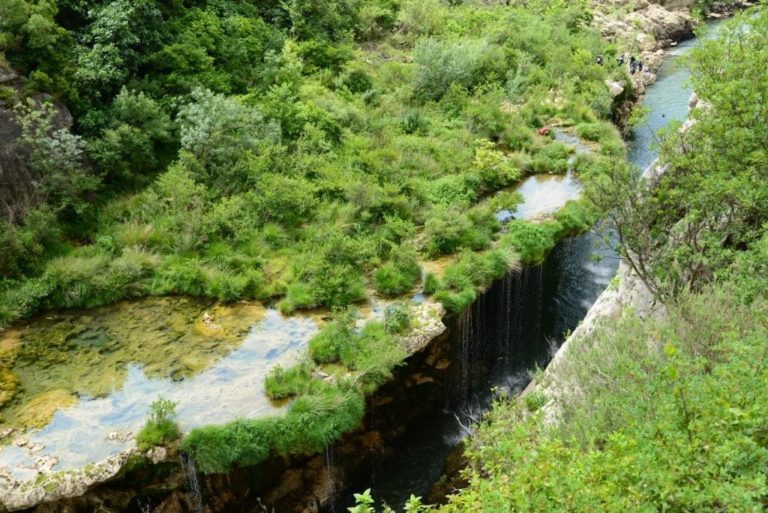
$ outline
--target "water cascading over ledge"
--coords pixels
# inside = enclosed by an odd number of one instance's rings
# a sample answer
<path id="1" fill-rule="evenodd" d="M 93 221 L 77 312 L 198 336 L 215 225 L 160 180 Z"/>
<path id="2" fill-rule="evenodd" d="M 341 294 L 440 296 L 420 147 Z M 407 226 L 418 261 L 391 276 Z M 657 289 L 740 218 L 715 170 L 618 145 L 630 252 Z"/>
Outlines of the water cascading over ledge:
<path id="1" fill-rule="evenodd" d="M 474 416 L 491 398 L 491 385 L 517 391 L 529 380 L 529 371 L 548 362 L 550 339 L 560 340 L 565 330 L 574 327 L 581 309 L 578 294 L 596 279 L 594 274 L 579 265 L 594 251 L 589 235 L 561 241 L 544 263 L 511 273 L 491 286 L 464 313 L 445 319 L 449 329 L 395 370 L 394 378 L 368 399 L 364 426 L 331 446 L 323 454 L 291 457 L 274 457 L 257 466 L 236 469 L 227 474 L 198 476 L 199 490 L 180 463 L 173 459 L 158 466 L 132 467 L 112 481 L 95 487 L 83 496 L 43 506 L 45 513 L 93 511 L 96 504 L 108 507 L 110 511 L 142 512 L 148 503 L 166 513 L 182 513 L 199 510 L 199 500 L 207 513 L 257 511 L 262 504 L 276 511 L 331 511 L 334 501 L 338 512 L 346 510 L 348 493 L 373 487 L 376 494 L 394 504 L 402 504 L 400 497 L 413 493 L 425 495 L 441 472 L 445 459 L 464 434 L 456 419 L 466 412 Z M 611 275 L 596 280 L 606 284 Z M 392 494 L 378 489 L 389 488 Z"/>
<path id="2" fill-rule="evenodd" d="M 427 350 L 422 366 L 397 375 L 396 383 L 415 379 L 424 384 L 396 395 L 391 385 L 384 386 L 378 395 L 395 398 L 402 406 L 391 411 L 405 411 L 411 427 L 402 436 L 389 442 L 389 457 L 376 462 L 369 475 L 359 476 L 351 486 L 358 491 L 371 487 L 375 497 L 399 506 L 412 493 L 426 497 L 441 474 L 448 455 L 457 447 L 473 420 L 477 420 L 493 398 L 492 387 L 511 393 L 521 391 L 530 380 L 531 372 L 547 365 L 555 348 L 564 340 L 566 333 L 577 326 L 595 299 L 614 275 L 618 264 L 615 254 L 599 244 L 596 236 L 590 233 L 560 241 L 543 263 L 510 273 L 490 286 L 469 308 L 445 321 L 450 329 L 442 339 L 434 341 Z M 375 416 L 380 419 L 387 416 L 385 407 L 376 407 Z M 350 506 L 349 497 L 346 502 L 339 502 L 338 507 Z"/>

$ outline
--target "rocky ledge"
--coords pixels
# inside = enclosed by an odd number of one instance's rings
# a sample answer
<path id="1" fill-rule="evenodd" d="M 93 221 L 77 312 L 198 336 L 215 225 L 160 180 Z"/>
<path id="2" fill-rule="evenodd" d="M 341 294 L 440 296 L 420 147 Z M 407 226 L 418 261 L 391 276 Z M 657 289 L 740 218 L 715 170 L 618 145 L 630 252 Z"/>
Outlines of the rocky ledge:
<path id="1" fill-rule="evenodd" d="M 167 460 L 169 456 L 165 448 L 157 447 L 142 455 L 132 444 L 129 448 L 119 453 L 81 468 L 65 470 L 53 470 L 58 462 L 55 457 L 42 455 L 43 447 L 32 444 L 22 432 L 13 438 L 10 443 L 13 448 L 29 453 L 34 464 L 24 469 L 12 469 L 0 467 L 0 511 L 14 511 L 31 508 L 44 503 L 52 503 L 81 496 L 96 486 L 115 479 L 133 457 L 144 457 L 154 465 Z M 401 337 L 400 342 L 407 350 L 410 356 L 425 350 L 431 342 L 447 331 L 443 319 L 446 312 L 442 304 L 432 301 L 411 304 L 412 327 L 408 334 Z M 133 437 L 131 433 L 115 432 L 109 436 L 122 441 L 132 441 Z M 15 433 L 8 433 L 8 439 Z"/>

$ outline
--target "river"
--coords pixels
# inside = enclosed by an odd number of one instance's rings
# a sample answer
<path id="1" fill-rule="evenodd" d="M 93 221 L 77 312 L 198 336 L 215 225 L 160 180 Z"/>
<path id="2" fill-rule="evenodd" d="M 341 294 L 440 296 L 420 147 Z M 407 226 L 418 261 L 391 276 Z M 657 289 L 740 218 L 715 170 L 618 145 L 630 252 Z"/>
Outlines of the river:
<path id="1" fill-rule="evenodd" d="M 618 256 L 598 234 L 590 232 L 560 242 L 542 265 L 511 275 L 496 284 L 463 316 L 461 324 L 462 352 L 456 356 L 469 368 L 457 394 L 458 400 L 447 405 L 440 415 L 423 418 L 395 447 L 392 459 L 380 463 L 369 478 L 360 480 L 359 489 L 370 487 L 375 498 L 399 508 L 411 494 L 426 496 L 441 474 L 448 456 L 467 434 L 467 426 L 480 417 L 498 391 L 517 394 L 530 382 L 532 371 L 547 364 L 568 333 L 576 327 L 614 276 L 618 266 Z M 682 121 L 687 117 L 690 94 L 689 71 L 680 65 L 680 58 L 698 45 L 698 39 L 681 42 L 666 54 L 655 83 L 649 87 L 641 103 L 648 112 L 643 122 L 635 128 L 628 144 L 628 159 L 642 171 L 655 161 L 656 132 L 675 120 Z M 485 352 L 486 368 L 479 372 L 471 364 L 477 359 L 473 352 Z M 334 510 L 342 511 L 353 502 L 345 496 Z M 715 35 L 718 22 L 710 22 L 705 37 Z"/>

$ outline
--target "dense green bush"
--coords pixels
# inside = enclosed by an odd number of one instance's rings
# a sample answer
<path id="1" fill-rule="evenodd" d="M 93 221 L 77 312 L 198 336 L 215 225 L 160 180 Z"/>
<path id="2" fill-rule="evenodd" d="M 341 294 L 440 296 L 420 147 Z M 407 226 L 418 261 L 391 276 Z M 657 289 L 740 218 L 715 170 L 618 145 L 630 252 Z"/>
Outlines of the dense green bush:
<path id="1" fill-rule="evenodd" d="M 416 96 L 425 100 L 439 100 L 450 88 L 453 83 L 468 88 L 500 78 L 498 64 L 502 59 L 498 48 L 486 41 L 475 41 L 469 40 L 449 42 L 428 38 L 419 41 L 414 50 L 414 56 L 418 66 L 414 87 Z"/>
<path id="2" fill-rule="evenodd" d="M 291 397 L 308 392 L 313 382 L 311 379 L 313 370 L 312 366 L 306 363 L 301 363 L 285 369 L 278 364 L 271 368 L 265 380 L 265 389 L 266 393 L 271 399 L 278 400 Z"/>
<path id="3" fill-rule="evenodd" d="M 562 227 L 558 222 L 537 223 L 521 220 L 516 220 L 510 222 L 507 226 L 507 232 L 502 239 L 502 243 L 507 246 L 511 246 L 519 255 L 523 263 L 530 264 L 537 264 L 544 260 L 547 254 L 554 246 L 557 240 L 555 236 L 562 231 Z"/>
<path id="4" fill-rule="evenodd" d="M 411 326 L 412 316 L 407 302 L 399 302 L 388 305 L 385 309 L 384 325 L 387 332 L 391 334 L 397 334 L 406 333 Z"/>
<path id="5" fill-rule="evenodd" d="M 315 335 L 310 339 L 308 347 L 311 358 L 318 363 L 330 363 L 338 361 L 343 349 L 351 344 L 353 340 L 356 336 L 355 331 L 355 324 L 358 317 L 358 313 L 354 308 L 349 308 L 340 312 Z"/>
<path id="6" fill-rule="evenodd" d="M 374 284 L 378 292 L 387 296 L 396 296 L 404 294 L 410 291 L 414 286 L 421 274 L 421 269 L 414 254 L 403 248 L 396 249 L 392 259 L 374 273 Z"/>
<path id="7" fill-rule="evenodd" d="M 423 286 L 423 291 L 424 295 L 429 296 L 433 295 L 439 288 L 440 284 L 439 280 L 435 274 L 429 271 L 425 276 Z"/>

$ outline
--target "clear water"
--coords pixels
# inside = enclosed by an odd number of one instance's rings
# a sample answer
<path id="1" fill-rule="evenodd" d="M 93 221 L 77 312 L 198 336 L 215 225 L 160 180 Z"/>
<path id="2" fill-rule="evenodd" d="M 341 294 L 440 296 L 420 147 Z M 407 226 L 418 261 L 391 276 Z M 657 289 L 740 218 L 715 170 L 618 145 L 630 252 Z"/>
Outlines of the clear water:
<path id="1" fill-rule="evenodd" d="M 312 317 L 285 317 L 275 310 L 257 304 L 216 307 L 181 298 L 163 298 L 80 312 L 55 314 L 32 323 L 18 332 L 20 347 L 12 368 L 21 378 L 22 389 L 15 401 L 1 412 L 10 422 L 28 419 L 39 426 L 24 435 L 39 450 L 9 445 L 0 448 L 0 466 L 10 470 L 17 479 L 28 479 L 35 476 L 33 461 L 47 455 L 58 458 L 54 470 L 78 468 L 118 453 L 131 446 L 133 441 L 108 440 L 109 433 L 117 431 L 136 432 L 145 422 L 149 405 L 158 395 L 178 402 L 177 419 L 183 431 L 206 424 L 221 423 L 238 418 L 282 413 L 283 407 L 270 401 L 264 393 L 264 378 L 270 367 L 278 362 L 286 365 L 295 360 L 317 329 L 317 324 Z M 207 312 L 211 319 L 207 326 L 202 320 Z"/>

